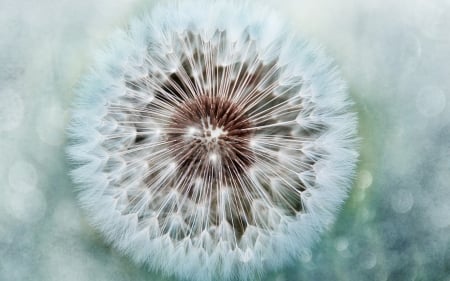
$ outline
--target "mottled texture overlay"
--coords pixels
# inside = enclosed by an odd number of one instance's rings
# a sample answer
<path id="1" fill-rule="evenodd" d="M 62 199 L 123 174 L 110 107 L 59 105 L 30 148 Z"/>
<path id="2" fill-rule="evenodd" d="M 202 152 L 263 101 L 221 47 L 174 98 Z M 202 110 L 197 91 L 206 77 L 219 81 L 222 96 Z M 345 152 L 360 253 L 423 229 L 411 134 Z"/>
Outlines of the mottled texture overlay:
<path id="1" fill-rule="evenodd" d="M 369 1 L 344 0 L 334 4 L 327 1 L 284 1 L 274 7 L 306 37 L 324 46 L 328 54 L 336 59 L 355 103 L 354 111 L 358 113 L 361 155 L 355 183 L 349 198 L 332 229 L 292 267 L 262 276 L 264 280 L 449 280 L 450 272 L 449 212 L 450 148 L 448 143 L 450 112 L 449 52 L 450 1 Z M 0 280 L 170 280 L 136 265 L 105 243 L 103 237 L 91 227 L 77 205 L 73 185 L 68 176 L 69 169 L 64 152 L 66 141 L 65 132 L 75 88 L 82 74 L 87 72 L 95 53 L 118 27 L 124 27 L 130 17 L 141 14 L 154 4 L 143 1 L 46 1 L 35 2 L 0 1 L 0 192 Z"/>

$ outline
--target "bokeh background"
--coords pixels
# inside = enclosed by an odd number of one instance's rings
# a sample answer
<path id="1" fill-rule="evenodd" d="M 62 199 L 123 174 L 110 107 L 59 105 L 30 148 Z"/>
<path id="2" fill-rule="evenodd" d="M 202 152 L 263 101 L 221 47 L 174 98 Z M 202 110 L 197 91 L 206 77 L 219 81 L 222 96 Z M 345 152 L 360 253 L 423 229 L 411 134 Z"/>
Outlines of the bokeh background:
<path id="1" fill-rule="evenodd" d="M 304 35 L 325 47 L 328 54 L 336 59 L 348 84 L 360 119 L 361 155 L 354 187 L 334 227 L 292 267 L 263 276 L 263 280 L 289 281 L 294 280 L 435 280 L 450 281 L 450 1 L 446 0 L 288 0 L 281 1 L 267 0 Z M 65 137 L 64 132 L 74 88 L 83 72 L 87 70 L 96 50 L 101 47 L 116 28 L 125 26 L 129 18 L 151 8 L 153 2 L 140 0 L 92 1 L 82 0 L 76 1 L 64 0 L 16 1 L 0 0 L 0 280 L 62 280 L 67 281 L 102 280 L 170 280 L 134 264 L 104 243 L 100 235 L 89 225 L 77 205 L 64 154 Z"/>

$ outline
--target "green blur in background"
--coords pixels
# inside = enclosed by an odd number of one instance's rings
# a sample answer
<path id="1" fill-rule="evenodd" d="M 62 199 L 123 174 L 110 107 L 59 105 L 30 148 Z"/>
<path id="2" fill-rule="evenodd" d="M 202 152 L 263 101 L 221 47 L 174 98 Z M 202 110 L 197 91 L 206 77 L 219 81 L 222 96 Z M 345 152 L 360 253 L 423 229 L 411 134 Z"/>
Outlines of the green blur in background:
<path id="1" fill-rule="evenodd" d="M 292 22 L 296 29 L 314 42 L 322 45 L 340 68 L 348 86 L 360 119 L 361 155 L 353 189 L 334 227 L 292 267 L 263 276 L 263 280 L 289 281 L 294 280 L 435 280 L 450 281 L 450 104 L 450 0 L 396 0 L 392 1 L 358 0 L 327 1 L 323 0 L 273 1 L 271 5 Z M 78 79 L 88 68 L 97 49 L 101 48 L 116 28 L 124 27 L 130 18 L 151 9 L 153 3 L 138 0 L 98 1 L 16 1 L 0 0 L 0 280 L 62 280 L 67 281 L 102 280 L 170 280 L 136 265 L 105 244 L 101 236 L 87 222 L 77 205 L 73 186 L 68 176 L 68 166 L 64 155 L 65 137 L 64 131 L 69 115 L 69 109 Z"/>

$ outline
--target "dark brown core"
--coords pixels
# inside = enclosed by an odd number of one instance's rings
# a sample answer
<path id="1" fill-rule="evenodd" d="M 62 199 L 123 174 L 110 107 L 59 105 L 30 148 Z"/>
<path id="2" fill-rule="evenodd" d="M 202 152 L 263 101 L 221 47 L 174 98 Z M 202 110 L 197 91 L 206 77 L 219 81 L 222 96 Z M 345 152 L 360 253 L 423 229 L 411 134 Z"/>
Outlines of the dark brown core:
<path id="1" fill-rule="evenodd" d="M 248 117 L 243 114 L 244 110 L 239 105 L 221 97 L 201 95 L 179 104 L 178 108 L 168 123 L 168 139 L 170 150 L 177 162 L 178 166 L 183 173 L 192 173 L 200 177 L 210 177 L 216 179 L 221 179 L 221 184 L 228 184 L 229 179 L 243 173 L 254 161 L 254 155 L 249 145 L 250 139 L 253 134 L 252 124 Z"/>

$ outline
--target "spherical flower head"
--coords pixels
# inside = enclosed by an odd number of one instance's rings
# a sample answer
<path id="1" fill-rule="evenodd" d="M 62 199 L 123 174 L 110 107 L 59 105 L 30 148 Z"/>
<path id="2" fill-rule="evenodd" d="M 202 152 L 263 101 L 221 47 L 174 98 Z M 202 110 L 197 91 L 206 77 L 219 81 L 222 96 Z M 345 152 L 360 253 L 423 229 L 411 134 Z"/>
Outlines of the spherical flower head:
<path id="1" fill-rule="evenodd" d="M 115 247 L 154 270 L 192 280 L 245 280 L 294 262 L 333 221 L 349 190 L 357 156 L 355 149 L 356 117 L 351 111 L 345 85 L 339 77 L 333 64 L 317 49 L 291 32 L 288 25 L 267 9 L 246 2 L 204 1 L 186 1 L 156 7 L 149 16 L 133 21 L 125 31 L 119 31 L 104 51 L 100 53 L 92 70 L 81 83 L 69 128 L 70 142 L 67 152 L 74 165 L 71 175 L 79 188 L 79 199 L 92 222 Z"/>

